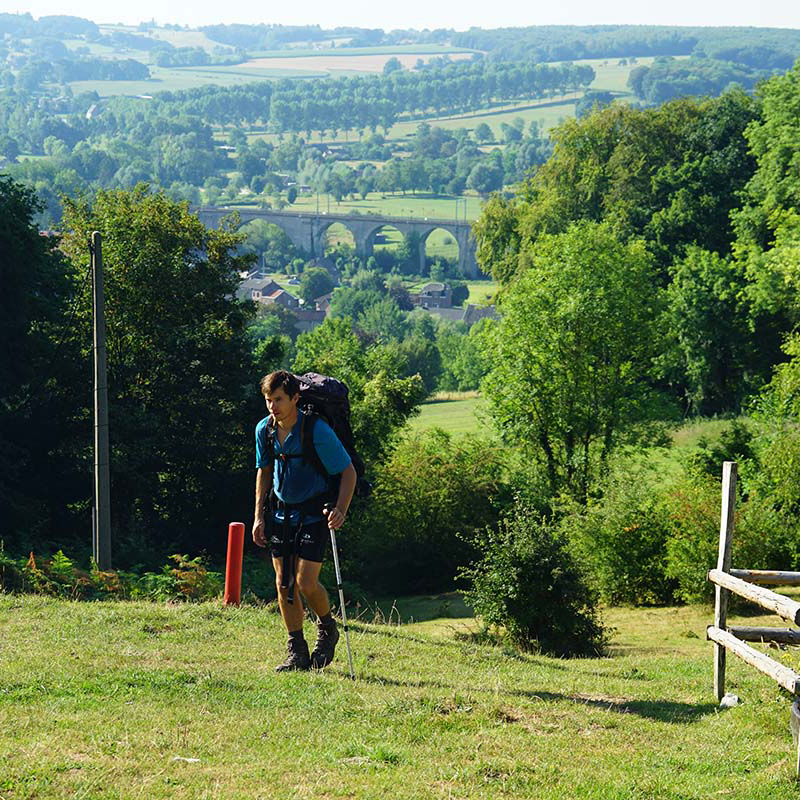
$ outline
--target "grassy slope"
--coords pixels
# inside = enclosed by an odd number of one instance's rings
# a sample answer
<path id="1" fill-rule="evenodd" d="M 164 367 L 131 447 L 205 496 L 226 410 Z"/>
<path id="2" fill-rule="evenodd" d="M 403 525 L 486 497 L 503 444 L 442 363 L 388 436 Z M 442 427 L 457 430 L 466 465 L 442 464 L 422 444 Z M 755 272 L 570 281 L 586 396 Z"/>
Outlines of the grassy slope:
<path id="1" fill-rule="evenodd" d="M 424 403 L 420 408 L 420 414 L 409 421 L 408 427 L 411 432 L 418 432 L 438 427 L 452 434 L 467 434 L 476 432 L 480 424 L 476 412 L 483 407 L 482 399 L 477 396 L 465 396 L 462 398 Z M 472 395 L 475 393 L 466 393 Z"/>
<path id="2" fill-rule="evenodd" d="M 469 619 L 448 619 L 396 627 L 355 624 L 352 636 L 358 682 L 347 680 L 344 652 L 324 674 L 275 675 L 271 666 L 282 657 L 283 637 L 278 616 L 258 608 L 226 609 L 215 603 L 173 607 L 150 604 L 78 604 L 41 598 L 0 595 L 0 791 L 2 798 L 226 798 L 489 798 L 512 797 L 565 798 L 795 798 L 787 704 L 768 680 L 736 661 L 729 664 L 729 687 L 746 701 L 727 713 L 717 713 L 711 692 L 711 649 L 703 634 L 712 612 L 706 608 L 611 610 L 607 620 L 617 628 L 611 658 L 573 661 L 514 655 L 454 638 L 473 624 Z"/>

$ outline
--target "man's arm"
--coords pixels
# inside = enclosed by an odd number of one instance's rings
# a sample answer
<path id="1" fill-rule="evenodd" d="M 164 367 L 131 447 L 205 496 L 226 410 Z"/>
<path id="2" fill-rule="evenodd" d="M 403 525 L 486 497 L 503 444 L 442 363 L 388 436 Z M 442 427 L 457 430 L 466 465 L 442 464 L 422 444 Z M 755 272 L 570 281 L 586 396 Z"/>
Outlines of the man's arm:
<path id="1" fill-rule="evenodd" d="M 357 478 L 357 474 L 351 462 L 341 474 L 339 491 L 336 506 L 326 512 L 327 516 L 328 526 L 334 529 L 339 529 L 342 525 L 350 505 L 356 484 Z"/>
<path id="2" fill-rule="evenodd" d="M 268 469 L 258 468 L 256 473 L 255 496 L 255 505 L 254 520 L 252 532 L 253 540 L 255 544 L 261 547 L 266 547 L 265 521 L 264 516 L 267 497 L 271 489 L 272 479 L 272 471 Z"/>

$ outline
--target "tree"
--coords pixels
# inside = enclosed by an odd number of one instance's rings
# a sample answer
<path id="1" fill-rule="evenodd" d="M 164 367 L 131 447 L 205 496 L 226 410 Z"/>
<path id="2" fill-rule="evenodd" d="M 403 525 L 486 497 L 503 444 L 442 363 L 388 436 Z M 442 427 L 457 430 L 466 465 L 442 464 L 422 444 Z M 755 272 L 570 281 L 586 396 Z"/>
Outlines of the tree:
<path id="1" fill-rule="evenodd" d="M 379 301 L 369 306 L 361 313 L 356 321 L 360 330 L 375 341 L 386 342 L 392 340 L 402 340 L 407 327 L 405 315 L 399 308 L 394 300 L 389 297 L 384 297 Z"/>
<path id="2" fill-rule="evenodd" d="M 479 143 L 484 143 L 493 141 L 494 137 L 493 133 L 489 125 L 485 122 L 481 122 L 476 127 L 474 132 L 475 138 Z"/>
<path id="3" fill-rule="evenodd" d="M 131 191 L 99 191 L 93 201 L 66 200 L 63 247 L 76 269 L 85 270 L 87 238 L 93 229 L 102 232 L 105 280 L 112 495 L 114 502 L 113 523 L 123 559 L 145 560 L 150 548 L 212 546 L 226 523 L 230 501 L 245 502 L 251 439 L 243 425 L 249 399 L 254 401 L 252 368 L 245 329 L 253 311 L 252 304 L 235 300 L 238 273 L 252 262 L 252 256 L 238 254 L 242 237 L 227 230 L 207 230 L 186 207 L 142 185 Z M 80 343 L 87 358 L 91 350 L 91 297 L 85 286 L 79 307 Z M 88 416 L 89 391 L 79 401 Z M 81 451 L 89 447 L 89 436 Z"/>
<path id="4" fill-rule="evenodd" d="M 563 232 L 575 219 L 609 221 L 622 236 L 642 236 L 650 243 L 665 281 L 669 266 L 684 255 L 687 247 L 696 244 L 723 254 L 729 252 L 735 236 L 730 213 L 738 204 L 738 195 L 754 172 L 755 160 L 748 154 L 743 132 L 758 113 L 753 100 L 741 91 L 732 91 L 715 100 L 680 99 L 657 109 L 638 110 L 615 105 L 578 120 L 567 121 L 556 132 L 554 153 L 511 202 L 489 201 L 485 220 L 476 225 L 479 258 L 503 283 L 511 279 L 521 265 L 514 260 L 542 235 Z M 502 238 L 492 236 L 502 231 Z"/>
<path id="5" fill-rule="evenodd" d="M 473 541 L 485 527 L 496 523 L 504 471 L 500 449 L 480 439 L 469 437 L 453 439 L 441 429 L 414 436 L 406 435 L 377 472 L 376 490 L 365 512 L 365 520 L 353 531 L 358 543 L 353 547 L 364 555 L 355 569 L 362 582 L 380 592 L 435 592 L 451 589 L 459 569 L 466 566 L 475 554 Z"/>
<path id="6" fill-rule="evenodd" d="M 769 367 L 781 358 L 778 349 L 780 338 L 773 329 L 771 336 L 768 328 L 755 312 L 749 299 L 750 288 L 743 264 L 697 248 L 691 248 L 686 257 L 671 270 L 672 280 L 667 290 L 667 331 L 671 346 L 665 354 L 665 362 L 672 362 L 677 372 L 676 379 L 684 388 L 684 399 L 689 412 L 710 415 L 735 409 L 767 379 Z M 755 327 L 759 336 L 752 335 Z"/>
<path id="7" fill-rule="evenodd" d="M 418 405 L 426 396 L 422 380 L 418 375 L 403 378 L 400 374 L 403 364 L 392 351 L 382 346 L 364 347 L 354 331 L 352 319 L 347 317 L 338 319 L 328 318 L 320 327 L 297 337 L 297 353 L 293 368 L 296 373 L 313 371 L 334 376 L 348 385 L 352 412 L 351 417 L 356 444 L 369 469 L 384 459 L 394 448 L 399 432 L 409 417 L 416 413 Z"/>
<path id="8" fill-rule="evenodd" d="M 56 237 L 41 236 L 33 217 L 42 208 L 33 192 L 6 176 L 0 176 L 0 252 L 4 253 L 0 263 L 0 340 L 4 343 L 0 360 L 0 512 L 8 548 L 34 546 L 71 533 L 64 508 L 76 499 L 72 493 L 79 465 L 67 457 L 59 459 L 59 481 L 40 481 L 37 476 L 48 474 L 52 453 L 59 452 L 74 430 L 73 403 L 82 381 L 74 367 L 75 350 L 69 345 L 59 348 L 59 340 L 63 344 L 71 324 L 66 311 L 74 293 Z"/>
<path id="9" fill-rule="evenodd" d="M 546 520 L 537 518 L 536 510 L 518 504 L 496 529 L 488 528 L 476 539 L 482 558 L 473 567 L 462 572 L 471 585 L 465 596 L 486 629 L 491 632 L 501 631 L 512 645 L 523 651 L 542 652 L 560 657 L 575 656 L 596 656 L 603 652 L 608 637 L 596 611 L 596 597 L 565 537 Z"/>
<path id="10" fill-rule="evenodd" d="M 401 71 L 403 69 L 402 64 L 398 58 L 393 56 L 386 61 L 383 67 L 383 75 L 389 75 L 395 72 Z"/>
<path id="11" fill-rule="evenodd" d="M 494 366 L 484 381 L 494 421 L 504 438 L 525 448 L 540 467 L 553 495 L 564 489 L 583 502 L 595 477 L 602 471 L 610 453 L 631 424 L 646 417 L 651 397 L 647 381 L 658 337 L 656 328 L 663 298 L 654 277 L 652 260 L 642 240 L 619 241 L 608 225 L 584 222 L 572 224 L 565 234 L 540 237 L 535 250 L 522 254 L 529 266 L 508 289 L 502 305 L 503 320 L 493 328 L 490 357 Z"/>
<path id="12" fill-rule="evenodd" d="M 472 168 L 467 179 L 466 186 L 476 191 L 484 197 L 488 196 L 491 192 L 500 189 L 502 185 L 503 176 L 502 169 L 490 164 L 484 163 L 478 163 Z"/>
<path id="13" fill-rule="evenodd" d="M 315 299 L 333 291 L 334 283 L 329 273 L 326 269 L 319 267 L 311 267 L 304 270 L 300 278 L 299 293 L 305 304 L 311 305 Z"/>

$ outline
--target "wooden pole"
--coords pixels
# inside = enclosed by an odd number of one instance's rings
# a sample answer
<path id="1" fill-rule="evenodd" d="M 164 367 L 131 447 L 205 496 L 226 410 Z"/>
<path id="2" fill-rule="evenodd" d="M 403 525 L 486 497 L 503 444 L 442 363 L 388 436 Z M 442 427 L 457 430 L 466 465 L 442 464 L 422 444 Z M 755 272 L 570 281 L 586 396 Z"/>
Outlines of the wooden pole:
<path id="1" fill-rule="evenodd" d="M 788 628 L 764 627 L 736 626 L 729 626 L 728 631 L 737 638 L 744 641 L 771 642 L 794 645 L 795 646 L 800 645 L 800 630 Z"/>
<path id="2" fill-rule="evenodd" d="M 761 585 L 773 585 L 796 586 L 800 585 L 800 572 L 788 571 L 766 570 L 730 569 L 730 574 L 736 577 L 749 582 Z"/>
<path id="3" fill-rule="evenodd" d="M 753 648 L 730 633 L 710 625 L 707 630 L 708 638 L 724 649 L 729 649 L 749 664 L 772 678 L 780 685 L 793 694 L 800 694 L 800 676 L 789 668 L 775 661 L 765 654 Z"/>
<path id="4" fill-rule="evenodd" d="M 95 230 L 91 235 L 90 248 L 92 266 L 93 304 L 94 395 L 94 486 L 96 517 L 96 543 L 94 558 L 100 570 L 111 570 L 110 488 L 107 381 L 102 252 L 101 234 Z"/>
<path id="5" fill-rule="evenodd" d="M 732 536 L 734 523 L 737 466 L 736 462 L 724 462 L 723 466 L 720 532 L 717 567 L 721 571 L 726 572 L 730 569 Z M 714 678 L 714 691 L 718 701 L 722 700 L 725 690 L 726 647 L 715 643 Z M 728 591 L 717 585 L 715 589 L 715 611 L 714 624 L 716 628 L 724 630 L 727 624 Z"/>
<path id="6" fill-rule="evenodd" d="M 770 590 L 750 583 L 734 577 L 728 573 L 714 569 L 709 572 L 708 578 L 719 587 L 729 590 L 760 606 L 766 610 L 776 614 L 783 619 L 796 625 L 800 624 L 800 603 Z"/>

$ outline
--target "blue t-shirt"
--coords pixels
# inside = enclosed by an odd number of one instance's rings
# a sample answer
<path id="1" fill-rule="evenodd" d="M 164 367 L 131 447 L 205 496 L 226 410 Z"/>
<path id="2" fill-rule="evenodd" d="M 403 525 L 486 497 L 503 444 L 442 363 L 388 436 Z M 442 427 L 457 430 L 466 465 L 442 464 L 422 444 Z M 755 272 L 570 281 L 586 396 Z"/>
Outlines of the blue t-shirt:
<path id="1" fill-rule="evenodd" d="M 276 435 L 272 436 L 275 456 L 271 457 L 268 448 L 270 438 L 267 425 L 269 417 L 262 419 L 256 427 L 256 468 L 266 468 L 273 464 L 272 486 L 278 499 L 288 504 L 299 504 L 326 491 L 328 487 L 328 480 L 303 458 L 294 458 L 283 461 L 278 458 L 279 454 L 302 455 L 301 429 L 304 413 L 298 410 L 298 419 L 281 446 Z M 313 443 L 318 456 L 329 475 L 341 474 L 351 462 L 351 458 L 330 426 L 322 418 L 317 418 L 313 427 Z M 308 522 L 323 519 L 318 515 L 305 517 Z M 275 519 L 282 522 L 283 516 L 281 511 L 275 511 Z M 292 515 L 292 524 L 299 520 L 299 514 L 296 510 Z"/>

